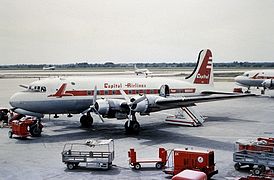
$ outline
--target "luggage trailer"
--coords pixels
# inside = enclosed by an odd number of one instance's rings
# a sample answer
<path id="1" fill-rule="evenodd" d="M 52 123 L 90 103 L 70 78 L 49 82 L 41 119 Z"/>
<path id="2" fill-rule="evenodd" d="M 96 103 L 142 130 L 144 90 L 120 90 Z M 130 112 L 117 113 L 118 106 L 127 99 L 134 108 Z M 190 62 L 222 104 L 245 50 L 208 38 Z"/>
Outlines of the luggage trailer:
<path id="1" fill-rule="evenodd" d="M 68 169 L 70 170 L 74 169 L 80 165 L 78 164 L 85 164 L 86 169 L 87 168 L 104 169 L 106 170 L 111 168 L 112 166 L 112 162 L 114 159 L 114 143 L 113 139 L 110 139 L 106 140 L 89 140 L 85 143 L 66 143 L 61 154 L 62 156 L 62 162 L 66 164 Z"/>

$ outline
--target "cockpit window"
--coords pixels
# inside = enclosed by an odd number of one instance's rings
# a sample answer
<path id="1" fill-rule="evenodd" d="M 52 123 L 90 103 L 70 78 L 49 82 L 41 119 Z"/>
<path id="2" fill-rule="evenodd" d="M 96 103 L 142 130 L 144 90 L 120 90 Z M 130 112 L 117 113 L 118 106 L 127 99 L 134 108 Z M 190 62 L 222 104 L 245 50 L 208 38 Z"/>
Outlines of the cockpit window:
<path id="1" fill-rule="evenodd" d="M 243 76 L 249 77 L 249 74 L 248 73 L 244 73 Z"/>
<path id="2" fill-rule="evenodd" d="M 44 86 L 29 86 L 28 91 L 39 92 L 46 92 L 46 87 Z"/>

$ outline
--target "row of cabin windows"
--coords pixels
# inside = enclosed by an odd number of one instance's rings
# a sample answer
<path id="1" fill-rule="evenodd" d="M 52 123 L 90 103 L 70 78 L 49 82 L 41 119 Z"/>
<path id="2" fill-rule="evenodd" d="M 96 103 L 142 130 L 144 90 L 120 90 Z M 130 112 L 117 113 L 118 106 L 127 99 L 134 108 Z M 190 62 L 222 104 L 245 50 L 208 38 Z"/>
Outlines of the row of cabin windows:
<path id="1" fill-rule="evenodd" d="M 145 94 L 143 93 L 148 94 L 158 94 L 159 92 L 159 90 L 157 89 L 153 90 L 125 90 L 125 93 L 128 94 Z M 97 95 L 119 95 L 121 94 L 119 90 L 98 90 L 97 93 Z M 87 95 L 93 95 L 93 91 L 87 91 Z"/>

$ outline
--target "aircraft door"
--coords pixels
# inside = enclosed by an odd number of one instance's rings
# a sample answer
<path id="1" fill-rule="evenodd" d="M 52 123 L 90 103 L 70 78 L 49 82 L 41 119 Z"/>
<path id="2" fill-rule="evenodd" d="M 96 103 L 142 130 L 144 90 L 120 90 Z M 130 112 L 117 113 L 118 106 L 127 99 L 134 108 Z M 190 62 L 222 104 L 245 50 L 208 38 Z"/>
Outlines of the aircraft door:
<path id="1" fill-rule="evenodd" d="M 160 88 L 159 95 L 163 97 L 169 96 L 170 94 L 170 90 L 168 85 L 162 85 Z"/>

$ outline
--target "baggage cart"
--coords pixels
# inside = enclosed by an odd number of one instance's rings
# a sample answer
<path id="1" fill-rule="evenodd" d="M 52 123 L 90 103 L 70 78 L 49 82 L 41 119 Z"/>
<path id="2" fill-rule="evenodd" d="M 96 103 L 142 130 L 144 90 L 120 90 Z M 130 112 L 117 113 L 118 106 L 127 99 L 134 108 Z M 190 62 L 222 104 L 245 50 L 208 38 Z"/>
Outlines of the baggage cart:
<path id="1" fill-rule="evenodd" d="M 130 165 L 134 167 L 134 169 L 139 170 L 141 169 L 141 164 L 144 163 L 154 163 L 156 168 L 158 169 L 162 169 L 162 167 L 166 164 L 167 158 L 167 151 L 163 148 L 159 148 L 159 158 L 151 159 L 138 159 L 137 161 L 136 154 L 136 153 L 134 149 L 130 149 L 128 152 L 129 162 Z"/>
<path id="2" fill-rule="evenodd" d="M 114 159 L 114 142 L 111 138 L 107 140 L 89 140 L 85 143 L 66 143 L 61 154 L 62 156 L 62 162 L 66 164 L 68 169 L 70 170 L 74 169 L 79 166 L 79 165 L 84 164 L 86 168 L 106 169 L 105 170 L 112 168 L 112 162 Z"/>
<path id="3" fill-rule="evenodd" d="M 253 166 L 257 166 L 253 169 L 253 173 L 256 175 L 259 175 L 265 172 L 265 171 L 267 167 L 271 169 L 273 169 L 274 167 L 274 153 L 270 152 L 260 151 L 254 151 L 242 150 L 244 151 L 234 152 L 233 155 L 233 161 L 236 162 L 234 166 L 235 169 L 238 170 L 243 166 L 247 165 L 251 167 L 249 168 L 253 168 Z"/>

